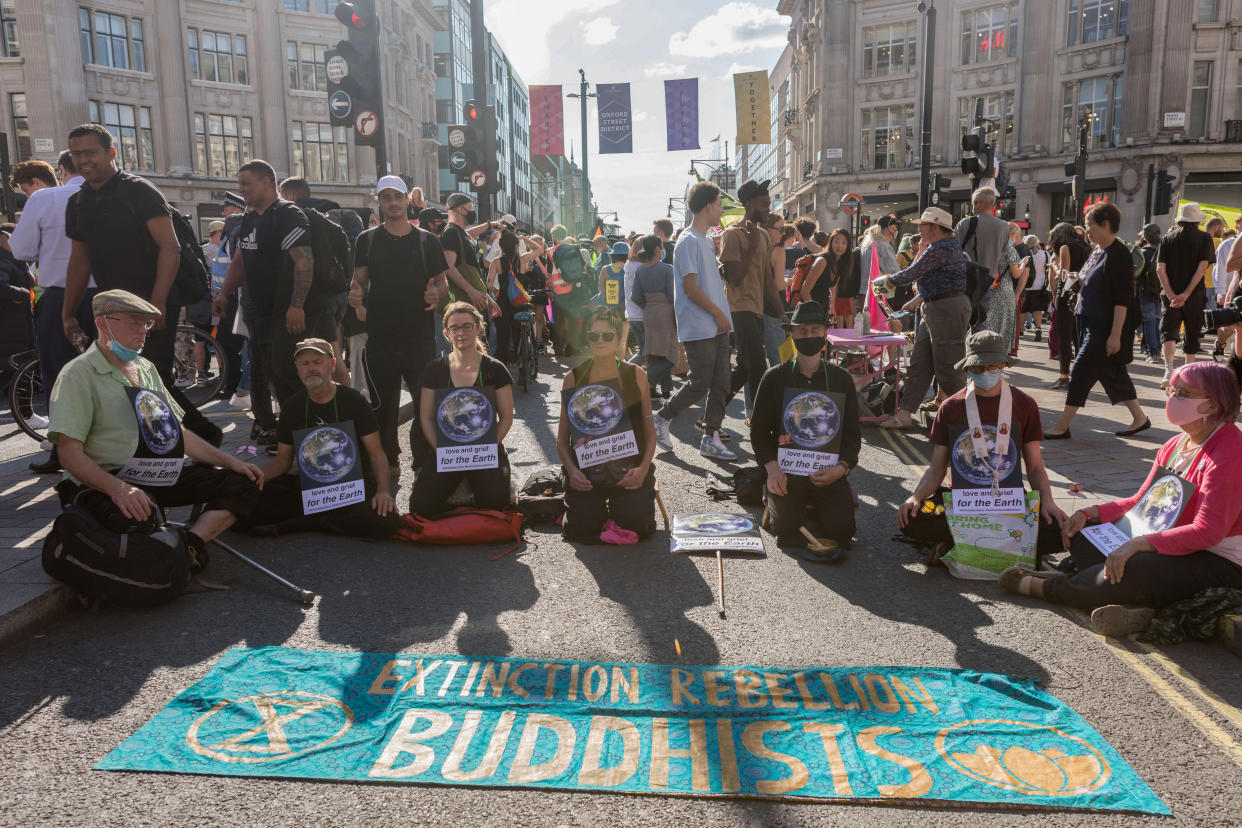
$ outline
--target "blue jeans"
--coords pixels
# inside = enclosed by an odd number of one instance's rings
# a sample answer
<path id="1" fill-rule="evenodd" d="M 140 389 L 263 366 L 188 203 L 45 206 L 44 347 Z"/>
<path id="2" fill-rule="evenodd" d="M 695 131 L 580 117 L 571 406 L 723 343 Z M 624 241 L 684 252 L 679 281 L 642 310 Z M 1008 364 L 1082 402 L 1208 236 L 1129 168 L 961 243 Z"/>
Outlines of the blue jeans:
<path id="1" fill-rule="evenodd" d="M 248 394 L 250 390 L 250 367 L 249 338 L 244 338 L 241 354 L 241 372 L 236 391 L 241 393 Z"/>
<path id="2" fill-rule="evenodd" d="M 645 330 L 642 320 L 630 320 L 629 323 L 637 348 L 635 355 L 628 361 L 635 365 L 641 365 L 644 358 L 645 342 Z"/>
<path id="3" fill-rule="evenodd" d="M 1162 308 L 1159 296 L 1140 295 L 1139 300 L 1141 321 L 1144 339 L 1144 345 L 1148 355 L 1153 357 L 1160 354 L 1161 344 L 1160 327 L 1161 312 Z"/>

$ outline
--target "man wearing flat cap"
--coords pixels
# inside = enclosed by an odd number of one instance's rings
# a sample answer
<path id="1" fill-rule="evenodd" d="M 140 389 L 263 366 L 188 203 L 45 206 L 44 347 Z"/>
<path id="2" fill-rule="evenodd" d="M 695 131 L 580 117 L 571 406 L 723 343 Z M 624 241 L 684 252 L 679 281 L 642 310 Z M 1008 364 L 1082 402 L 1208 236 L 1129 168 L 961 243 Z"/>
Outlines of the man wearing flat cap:
<path id="1" fill-rule="evenodd" d="M 170 396 L 154 365 L 140 354 L 151 328 L 160 315 L 158 307 L 122 289 L 97 293 L 91 304 L 99 338 L 64 368 L 51 391 L 49 439 L 56 444 L 66 477 L 57 487 L 63 505 L 75 502 L 91 510 L 104 525 L 120 533 L 151 518 L 153 501 L 163 507 L 205 504 L 205 510 L 190 528 L 189 542 L 195 552 L 251 511 L 263 475 L 259 469 L 217 449 L 181 425 L 183 411 Z M 198 463 L 185 465 L 186 457 Z"/>
<path id="2" fill-rule="evenodd" d="M 332 380 L 335 364 L 333 345 L 320 338 L 306 338 L 295 345 L 294 362 L 303 388 L 283 403 L 277 430 L 277 452 L 263 471 L 264 487 L 246 528 L 268 536 L 311 530 L 356 537 L 389 538 L 401 525 L 390 487 L 390 467 L 381 442 L 377 417 L 359 392 Z"/>

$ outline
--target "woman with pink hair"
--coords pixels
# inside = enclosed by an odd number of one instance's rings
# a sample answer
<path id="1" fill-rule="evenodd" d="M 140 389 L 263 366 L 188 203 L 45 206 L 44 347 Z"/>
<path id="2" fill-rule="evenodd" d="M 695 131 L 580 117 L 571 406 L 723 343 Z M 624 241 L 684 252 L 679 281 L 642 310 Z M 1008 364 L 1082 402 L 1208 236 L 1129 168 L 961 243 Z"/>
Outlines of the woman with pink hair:
<path id="1" fill-rule="evenodd" d="M 1006 590 L 1092 611 L 1092 623 L 1102 635 L 1122 635 L 1145 629 L 1155 610 L 1214 586 L 1242 589 L 1242 433 L 1234 423 L 1239 413 L 1239 381 L 1230 368 L 1207 361 L 1186 364 L 1172 374 L 1166 410 L 1167 419 L 1181 431 L 1161 448 L 1145 483 L 1132 497 L 1076 511 L 1062 529 L 1077 572 L 1070 576 L 1011 567 L 1001 574 L 1000 583 Z M 1113 522 L 1116 528 L 1092 529 Z"/>

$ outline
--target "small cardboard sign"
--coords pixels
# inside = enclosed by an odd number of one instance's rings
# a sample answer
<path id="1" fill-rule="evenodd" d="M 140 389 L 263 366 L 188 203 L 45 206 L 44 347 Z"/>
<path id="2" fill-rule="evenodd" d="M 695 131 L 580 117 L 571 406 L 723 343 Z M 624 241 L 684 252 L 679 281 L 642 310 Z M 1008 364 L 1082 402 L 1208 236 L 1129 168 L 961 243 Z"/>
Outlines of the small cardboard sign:
<path id="1" fill-rule="evenodd" d="M 823 468 L 835 466 L 839 463 L 839 451 L 842 439 L 842 422 L 844 407 L 844 395 L 836 392 L 812 391 L 795 388 L 785 388 L 778 443 L 777 461 L 782 471 L 790 475 L 809 476 Z"/>
<path id="2" fill-rule="evenodd" d="M 135 417 L 138 433 L 138 440 L 134 455 L 115 475 L 119 478 L 137 486 L 166 487 L 177 484 L 184 462 L 184 437 L 172 408 L 160 394 L 145 388 L 125 387 Z"/>
<path id="3" fill-rule="evenodd" d="M 984 462 L 977 456 L 969 427 L 964 425 L 951 427 L 950 462 L 952 477 L 954 511 L 960 515 L 983 515 L 1022 514 L 1025 509 L 1025 492 L 1022 484 L 1021 435 L 1017 422 L 1003 426 L 1013 428 L 1005 458 L 991 458 L 991 463 L 1000 462 L 1000 482 L 998 491 L 993 490 L 992 473 Z M 994 446 L 998 435 L 996 426 L 984 425 L 980 427 L 988 444 Z"/>
<path id="4" fill-rule="evenodd" d="M 640 453 L 635 433 L 617 380 L 608 380 L 572 388 L 561 393 L 570 430 L 570 440 L 579 469 L 583 470 L 612 461 L 636 456 Z"/>
<path id="5" fill-rule="evenodd" d="M 1086 527 L 1081 530 L 1082 535 L 1107 556 L 1131 539 L 1163 531 L 1174 526 L 1196 490 L 1196 486 L 1176 473 L 1166 472 L 1156 478 L 1152 484 L 1140 497 L 1136 505 L 1115 521 Z"/>
<path id="6" fill-rule="evenodd" d="M 468 386 L 459 388 L 436 389 L 434 393 L 434 416 L 436 436 L 436 467 L 438 472 L 448 472 L 499 467 L 495 394 L 493 387 Z"/>
<path id="7" fill-rule="evenodd" d="M 759 528 L 753 519 L 744 515 L 720 513 L 701 513 L 686 515 L 675 515 L 673 523 L 670 543 L 672 552 L 715 551 L 739 551 L 763 556 L 765 552 Z"/>
<path id="8" fill-rule="evenodd" d="M 309 515 L 335 509 L 365 500 L 365 485 L 357 440 L 353 422 L 345 421 L 296 430 L 292 434 L 301 488 L 304 515 Z"/>

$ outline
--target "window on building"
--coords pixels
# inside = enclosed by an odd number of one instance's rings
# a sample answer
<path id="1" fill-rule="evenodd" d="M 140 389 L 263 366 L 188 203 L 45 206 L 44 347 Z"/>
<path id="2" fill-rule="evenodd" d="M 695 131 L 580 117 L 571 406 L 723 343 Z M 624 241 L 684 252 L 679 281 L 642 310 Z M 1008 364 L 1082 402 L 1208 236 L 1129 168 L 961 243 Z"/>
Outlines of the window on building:
<path id="1" fill-rule="evenodd" d="M 16 12 L 16 0 L 0 0 L 0 56 L 7 57 L 19 57 L 21 53 L 17 33 L 15 16 Z"/>
<path id="2" fill-rule="evenodd" d="M 961 57 L 962 65 L 981 63 L 1015 56 L 1017 44 L 1018 9 L 1015 3 L 1001 5 L 962 12 Z"/>
<path id="3" fill-rule="evenodd" d="M 1128 0 L 1068 0 L 1068 45 L 1086 44 L 1124 35 L 1128 33 Z"/>
<path id="4" fill-rule="evenodd" d="M 972 96 L 959 98 L 959 121 L 961 134 L 965 135 L 973 128 L 977 100 L 983 100 L 983 116 L 989 123 L 989 140 L 1004 155 L 1009 156 L 1013 155 L 1015 142 L 1014 91 L 999 93 L 980 97 Z"/>
<path id="5" fill-rule="evenodd" d="M 187 40 L 191 74 L 195 79 L 228 84 L 248 84 L 248 66 L 246 40 L 245 36 L 203 30 L 187 29 Z"/>
<path id="6" fill-rule="evenodd" d="M 143 24 L 140 18 L 127 18 L 121 15 L 79 8 L 79 21 L 80 37 L 85 63 L 114 68 L 146 72 L 145 46 Z"/>
<path id="7" fill-rule="evenodd" d="M 9 100 L 12 119 L 16 150 L 16 161 L 28 160 L 32 154 L 32 150 L 27 108 L 26 93 L 10 93 Z"/>
<path id="8" fill-rule="evenodd" d="M 1196 22 L 1203 23 L 1216 22 L 1218 18 L 1218 0 L 1197 0 Z"/>
<path id="9" fill-rule="evenodd" d="M 331 14 L 336 6 L 337 0 L 284 0 L 284 8 L 288 10 L 324 14 Z"/>
<path id="10" fill-rule="evenodd" d="M 298 43 L 289 40 L 286 45 L 286 57 L 290 88 L 297 90 L 327 92 L 326 55 L 327 47 L 319 44 Z"/>
<path id="11" fill-rule="evenodd" d="M 863 28 L 863 77 L 882 77 L 914 71 L 916 67 L 916 25 L 912 22 L 907 22 Z"/>
<path id="12" fill-rule="evenodd" d="M 1193 63 L 1192 72 L 1187 137 L 1207 137 L 1209 120 L 1210 104 L 1210 91 L 1212 75 L 1212 61 L 1197 61 Z"/>
<path id="13" fill-rule="evenodd" d="M 906 104 L 862 111 L 862 140 L 863 152 L 862 165 L 864 169 L 893 169 L 911 165 L 913 157 L 914 135 L 913 127 L 914 109 L 913 104 Z"/>
<path id="14" fill-rule="evenodd" d="M 196 113 L 194 117 L 195 131 L 195 149 L 197 169 L 205 175 L 220 178 L 235 177 L 243 163 L 254 157 L 254 149 L 252 120 L 247 117 Z"/>
<path id="15" fill-rule="evenodd" d="M 325 123 L 293 121 L 291 127 L 291 136 L 293 148 L 293 174 L 311 181 L 349 183 L 349 127 L 333 127 Z"/>
<path id="16" fill-rule="evenodd" d="M 122 169 L 152 172 L 155 168 L 153 133 L 149 108 L 115 103 L 88 101 L 88 113 L 91 121 L 100 123 L 112 134 L 117 152 L 117 164 Z"/>
<path id="17" fill-rule="evenodd" d="M 1078 147 L 1078 130 L 1085 117 L 1089 123 L 1089 148 L 1096 148 L 1117 146 L 1120 140 L 1120 118 L 1124 87 L 1124 78 L 1100 77 L 1066 84 L 1063 97 L 1063 133 L 1062 150 L 1066 152 L 1076 151 Z"/>

